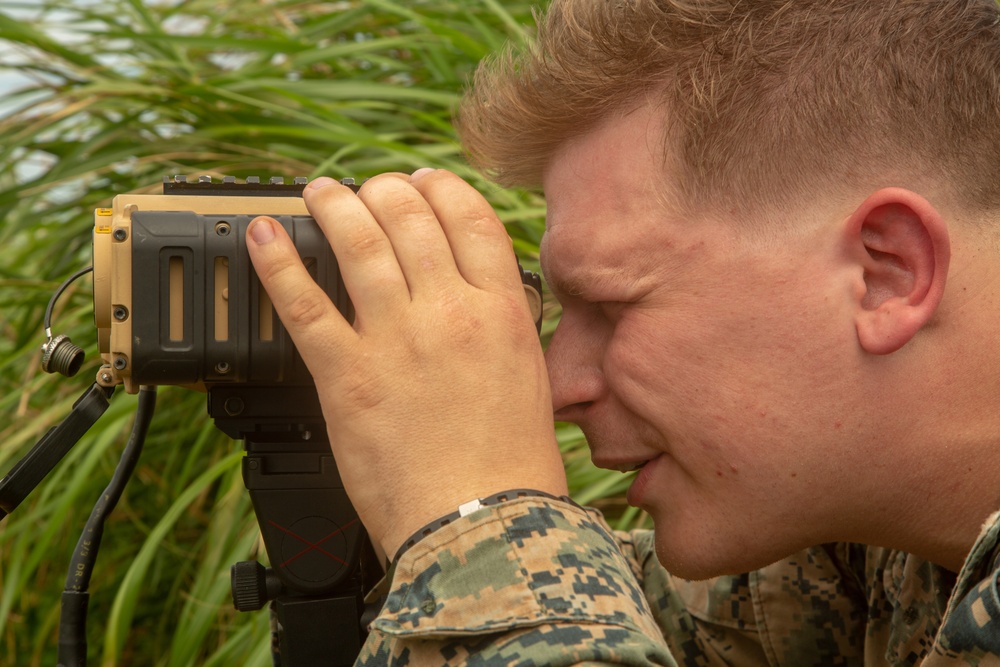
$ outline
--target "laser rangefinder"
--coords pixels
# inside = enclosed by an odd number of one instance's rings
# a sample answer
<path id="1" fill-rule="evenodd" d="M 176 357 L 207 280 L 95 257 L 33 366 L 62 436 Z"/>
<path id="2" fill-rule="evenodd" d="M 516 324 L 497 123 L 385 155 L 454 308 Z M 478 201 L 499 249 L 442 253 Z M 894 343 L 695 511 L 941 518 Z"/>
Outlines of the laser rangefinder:
<path id="1" fill-rule="evenodd" d="M 281 324 L 252 267 L 245 245 L 246 226 L 258 215 L 270 215 L 286 228 L 312 278 L 322 287 L 346 318 L 353 319 L 352 306 L 339 274 L 336 259 L 316 221 L 309 215 L 301 195 L 307 179 L 297 177 L 290 185 L 276 177 L 265 183 L 252 177 L 241 183 L 229 176 L 218 182 L 206 176 L 190 181 L 180 176 L 164 180 L 162 194 L 123 194 L 114 198 L 112 207 L 95 211 L 94 240 L 94 298 L 99 347 L 105 365 L 98 374 L 98 383 L 107 386 L 122 384 L 129 393 L 136 393 L 141 385 L 176 385 L 200 389 L 225 383 L 270 386 L 312 384 L 312 379 Z M 520 270 L 536 324 L 541 324 L 540 278 L 535 274 Z M 352 178 L 340 181 L 358 191 Z"/>

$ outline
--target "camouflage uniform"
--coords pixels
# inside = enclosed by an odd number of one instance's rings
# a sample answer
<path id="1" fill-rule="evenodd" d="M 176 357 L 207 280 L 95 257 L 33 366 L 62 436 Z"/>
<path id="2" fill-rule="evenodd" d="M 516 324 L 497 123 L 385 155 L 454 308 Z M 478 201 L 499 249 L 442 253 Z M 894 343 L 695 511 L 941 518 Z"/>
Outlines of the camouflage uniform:
<path id="1" fill-rule="evenodd" d="M 989 520 L 959 576 L 903 552 L 852 544 L 829 544 L 815 547 L 747 575 L 692 582 L 674 578 L 657 563 L 651 530 L 613 534 L 596 512 L 585 511 L 567 503 L 527 498 L 480 510 L 433 533 L 406 552 L 395 567 L 391 592 L 357 664 L 362 665 L 552 665 L 585 664 L 743 666 L 919 665 L 923 667 L 1000 664 L 1000 512 Z"/>

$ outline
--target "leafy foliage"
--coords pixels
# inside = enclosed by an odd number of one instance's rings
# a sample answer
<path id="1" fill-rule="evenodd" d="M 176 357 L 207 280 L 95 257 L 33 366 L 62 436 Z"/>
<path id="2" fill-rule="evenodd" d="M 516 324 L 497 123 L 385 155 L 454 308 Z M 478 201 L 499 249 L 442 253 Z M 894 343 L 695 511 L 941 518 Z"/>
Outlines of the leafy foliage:
<path id="1" fill-rule="evenodd" d="M 3 413 L 0 470 L 5 473 L 47 429 L 68 413 L 73 400 L 90 384 L 100 365 L 93 353 L 75 379 L 58 383 L 38 370 L 43 311 L 55 287 L 75 270 L 90 264 L 93 210 L 121 192 L 156 191 L 165 174 L 365 177 L 384 171 L 409 171 L 426 165 L 454 170 L 485 192 L 506 223 L 526 266 L 536 268 L 544 208 L 540 196 L 492 187 L 466 165 L 450 124 L 450 112 L 476 62 L 508 40 L 522 40 L 534 25 L 529 3 L 494 0 L 345 0 L 341 2 L 201 0 L 5 0 L 0 13 L 0 82 L 16 81 L 0 102 L 0 287 L 0 409 Z M 239 468 L 240 447 L 217 432 L 206 417 L 203 395 L 164 387 L 138 471 L 109 524 L 91 588 L 90 660 L 101 665 L 269 665 L 267 614 L 236 614 L 229 599 L 229 564 L 263 555 Z M 119 392 L 107 413 L 55 471 L 0 527 L 0 665 L 54 665 L 59 600 L 69 556 L 92 505 L 111 476 L 130 426 L 136 400 Z M 562 426 L 559 433 L 575 498 L 619 511 L 626 479 L 593 468 L 579 432 Z M 89 280 L 85 278 L 62 297 L 54 314 L 55 329 L 92 351 L 95 343 Z M 550 304 L 544 336 L 550 334 L 557 312 Z"/>

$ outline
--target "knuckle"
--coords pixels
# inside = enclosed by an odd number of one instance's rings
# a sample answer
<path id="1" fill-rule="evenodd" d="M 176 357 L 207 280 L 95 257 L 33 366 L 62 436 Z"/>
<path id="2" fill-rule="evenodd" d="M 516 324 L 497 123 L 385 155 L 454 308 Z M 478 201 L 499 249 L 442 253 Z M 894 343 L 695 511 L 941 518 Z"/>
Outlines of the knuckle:
<path id="1" fill-rule="evenodd" d="M 421 199 L 419 200 L 406 192 L 402 192 L 397 195 L 392 196 L 381 203 L 380 207 L 386 216 L 391 220 L 404 224 L 426 217 L 429 211 L 425 202 Z"/>
<path id="2" fill-rule="evenodd" d="M 417 190 L 396 175 L 390 174 L 383 174 L 367 181 L 358 194 L 361 199 L 370 210 L 379 212 L 381 216 L 397 223 L 406 222 L 416 217 L 426 216 L 429 209 L 426 202 Z"/>
<path id="3" fill-rule="evenodd" d="M 489 315 L 482 311 L 478 304 L 470 303 L 470 299 L 461 293 L 452 293 L 440 300 L 438 306 L 437 318 L 440 324 L 448 333 L 448 337 L 456 346 L 471 347 L 475 353 L 483 342 L 484 335 L 488 333 Z"/>
<path id="4" fill-rule="evenodd" d="M 265 263 L 257 262 L 254 267 L 262 283 L 269 289 L 273 289 L 282 285 L 286 280 L 290 273 L 294 272 L 294 264 L 286 258 L 280 257 L 274 257 Z"/>
<path id="5" fill-rule="evenodd" d="M 344 231 L 344 240 L 342 252 L 354 259 L 361 259 L 370 258 L 380 254 L 385 248 L 387 243 L 386 239 L 369 227 L 360 225 Z"/>
<path id="6" fill-rule="evenodd" d="M 288 303 L 283 309 L 283 319 L 287 327 L 298 329 L 309 327 L 321 321 L 329 314 L 332 307 L 328 298 L 321 290 L 314 286 L 307 289 L 300 290 Z"/>
<path id="7" fill-rule="evenodd" d="M 369 411 L 379 406 L 386 398 L 386 392 L 382 382 L 375 378 L 368 378 L 364 381 L 356 382 L 345 388 L 342 399 L 344 404 L 353 406 L 357 411 L 364 412 Z"/>
<path id="8" fill-rule="evenodd" d="M 453 291 L 445 294 L 439 301 L 439 319 L 452 328 L 469 326 L 478 319 L 477 309 L 472 308 L 468 298 L 459 291 Z"/>
<path id="9" fill-rule="evenodd" d="M 511 331 L 521 331 L 526 325 L 530 325 L 530 330 L 526 329 L 529 333 L 529 339 L 535 340 L 536 336 L 530 310 L 522 292 L 507 292 L 496 295 L 496 320 Z"/>
<path id="10" fill-rule="evenodd" d="M 468 222 L 466 226 L 470 234 L 481 237 L 509 239 L 509 237 L 505 226 L 491 209 L 488 211 L 484 211 L 478 207 L 469 211 L 466 217 Z"/>

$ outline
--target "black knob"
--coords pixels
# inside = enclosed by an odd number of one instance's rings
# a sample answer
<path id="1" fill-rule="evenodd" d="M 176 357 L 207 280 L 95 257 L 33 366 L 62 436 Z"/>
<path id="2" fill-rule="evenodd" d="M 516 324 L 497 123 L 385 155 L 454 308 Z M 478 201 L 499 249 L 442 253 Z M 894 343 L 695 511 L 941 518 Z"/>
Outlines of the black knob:
<path id="1" fill-rule="evenodd" d="M 254 611 L 262 609 L 268 601 L 278 596 L 281 591 L 281 582 L 271 569 L 267 568 L 255 561 L 245 561 L 234 564 L 231 568 L 231 588 L 234 607 L 239 611 Z"/>

